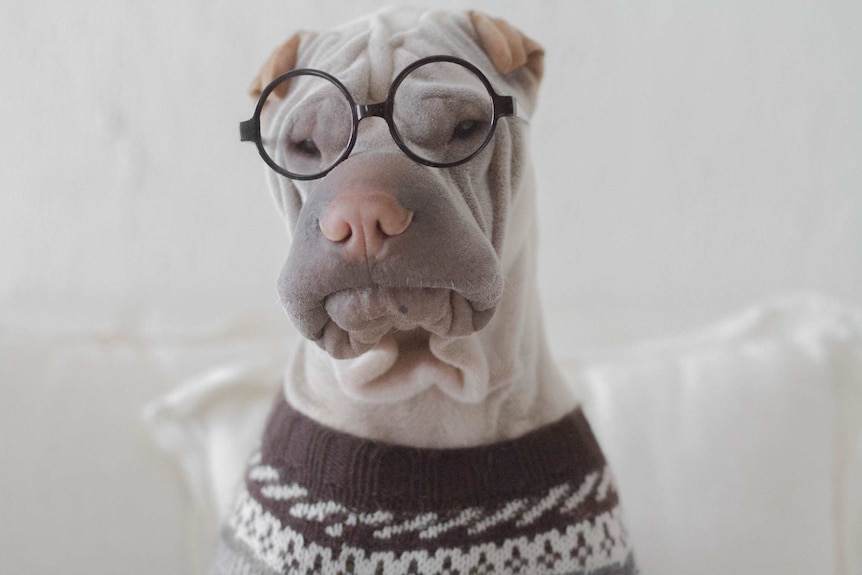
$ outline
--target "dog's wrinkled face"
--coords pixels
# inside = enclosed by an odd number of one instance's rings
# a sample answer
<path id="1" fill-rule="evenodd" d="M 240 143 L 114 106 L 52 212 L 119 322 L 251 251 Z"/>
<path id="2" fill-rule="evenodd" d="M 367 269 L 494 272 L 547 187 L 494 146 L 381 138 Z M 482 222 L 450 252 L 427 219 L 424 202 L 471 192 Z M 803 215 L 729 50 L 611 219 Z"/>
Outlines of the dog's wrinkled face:
<path id="1" fill-rule="evenodd" d="M 502 242 L 510 196 L 521 165 L 523 128 L 515 117 L 501 120 L 490 144 L 477 156 L 463 165 L 445 168 L 430 167 L 413 161 L 397 146 L 382 118 L 369 118 L 361 121 L 352 155 L 319 180 L 297 181 L 273 175 L 280 202 L 289 218 L 293 241 L 279 280 L 279 295 L 290 317 L 303 335 L 315 341 L 336 359 L 356 357 L 397 332 L 410 332 L 446 338 L 468 335 L 488 324 L 503 293 Z M 358 103 L 382 102 L 395 75 L 419 57 L 456 52 L 469 58 L 490 77 L 497 91 L 525 100 L 526 96 L 497 73 L 467 16 L 441 34 L 439 22 L 426 18 L 398 36 L 354 40 L 349 50 L 321 34 L 299 48 L 296 41 L 286 59 L 331 73 L 344 84 Z M 264 111 L 261 129 L 275 134 L 290 132 L 281 151 L 295 165 L 323 163 L 337 151 L 348 126 L 330 105 L 320 105 L 319 84 L 296 82 Z M 457 76 L 437 78 L 425 94 L 404 89 L 405 98 L 423 98 L 431 91 L 440 113 L 415 112 L 409 120 L 418 142 L 469 146 L 471 124 L 477 120 L 475 87 Z M 292 118 L 290 131 L 284 129 L 286 117 Z"/>
<path id="2" fill-rule="evenodd" d="M 366 351 L 394 330 L 407 331 L 420 328 L 440 336 L 466 335 L 485 325 L 503 291 L 499 260 L 481 223 L 485 218 L 478 204 L 491 198 L 476 198 L 452 183 L 452 175 L 417 164 L 390 148 L 387 153 L 367 153 L 347 160 L 326 177 L 309 185 L 296 225 L 290 254 L 280 276 L 279 292 L 288 313 L 306 337 L 316 340 L 335 357 L 351 357 Z"/>

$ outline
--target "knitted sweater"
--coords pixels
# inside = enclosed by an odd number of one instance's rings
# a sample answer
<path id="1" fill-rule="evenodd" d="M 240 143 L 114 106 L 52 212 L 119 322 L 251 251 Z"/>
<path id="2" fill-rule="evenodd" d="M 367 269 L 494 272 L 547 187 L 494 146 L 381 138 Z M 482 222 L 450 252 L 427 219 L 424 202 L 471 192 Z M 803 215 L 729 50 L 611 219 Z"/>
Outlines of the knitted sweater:
<path id="1" fill-rule="evenodd" d="M 238 502 L 222 533 L 213 570 L 218 575 L 324 574 L 387 575 L 485 575 L 508 574 L 543 575 L 629 575 L 637 572 L 622 523 L 618 496 L 603 456 L 581 410 L 515 440 L 464 449 L 419 449 L 365 440 L 324 427 L 291 408 L 283 399 L 279 399 L 265 429 L 260 452 L 252 458 Z"/>

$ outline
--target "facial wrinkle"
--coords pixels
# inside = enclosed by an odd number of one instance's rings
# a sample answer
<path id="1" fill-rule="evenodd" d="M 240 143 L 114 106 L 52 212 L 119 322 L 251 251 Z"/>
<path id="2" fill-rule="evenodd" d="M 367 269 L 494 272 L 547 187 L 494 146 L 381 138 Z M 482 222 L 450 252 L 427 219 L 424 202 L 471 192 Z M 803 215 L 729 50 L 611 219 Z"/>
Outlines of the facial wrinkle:
<path id="1" fill-rule="evenodd" d="M 388 22 L 381 15 L 377 17 L 379 24 L 372 27 L 372 31 L 369 36 L 367 46 L 368 58 L 374 61 L 374 66 L 370 67 L 368 74 L 369 83 L 363 97 L 367 98 L 364 103 L 374 103 L 384 101 L 388 92 L 390 83 L 394 77 L 394 64 L 393 57 L 394 51 L 391 47 L 393 39 L 393 32 Z"/>

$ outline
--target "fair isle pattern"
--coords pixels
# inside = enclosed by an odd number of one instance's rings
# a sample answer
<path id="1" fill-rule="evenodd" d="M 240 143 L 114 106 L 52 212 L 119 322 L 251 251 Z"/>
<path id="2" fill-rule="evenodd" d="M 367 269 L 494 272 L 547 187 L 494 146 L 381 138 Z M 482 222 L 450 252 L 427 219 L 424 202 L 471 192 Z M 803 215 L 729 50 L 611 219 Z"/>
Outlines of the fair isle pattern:
<path id="1" fill-rule="evenodd" d="M 466 548 L 440 548 L 434 551 L 416 550 L 397 553 L 390 551 L 369 552 L 349 545 L 329 546 L 306 541 L 301 534 L 284 525 L 245 491 L 229 523 L 235 537 L 247 545 L 252 554 L 276 572 L 294 575 L 332 574 L 379 575 L 487 575 L 507 574 L 558 575 L 572 573 L 589 573 L 612 567 L 619 567 L 621 574 L 629 562 L 630 554 L 618 506 L 592 519 L 567 527 L 563 533 L 555 530 L 530 538 L 522 537 L 497 543 L 486 543 Z"/>
<path id="2" fill-rule="evenodd" d="M 279 470 L 267 465 L 255 465 L 248 472 L 248 480 L 259 485 L 259 492 L 263 499 L 292 502 L 287 512 L 291 517 L 324 525 L 326 534 L 335 538 L 343 537 L 345 531 L 360 526 L 374 527 L 373 537 L 380 540 L 388 540 L 399 534 L 418 532 L 419 539 L 432 540 L 443 534 L 455 529 L 465 530 L 468 537 L 478 535 L 492 528 L 512 523 L 519 528 L 529 526 L 546 513 L 571 517 L 589 502 L 594 506 L 608 500 L 612 483 L 609 467 L 586 476 L 579 486 L 566 483 L 553 487 L 545 495 L 514 499 L 490 509 L 475 507 L 443 513 L 430 512 L 415 514 L 379 510 L 372 513 L 353 511 L 335 501 L 309 501 L 307 490 L 295 483 L 280 483 Z"/>
<path id="3" fill-rule="evenodd" d="M 398 574 L 433 575 L 520 573 L 541 574 L 586 573 L 613 566 L 623 566 L 628 560 L 629 550 L 618 504 L 598 515 L 567 526 L 563 532 L 556 529 L 531 537 L 526 536 L 461 548 L 438 548 L 433 551 L 413 550 L 397 554 L 391 551 L 368 551 L 343 543 L 351 540 L 350 531 L 361 526 L 373 528 L 373 538 L 387 541 L 407 532 L 417 532 L 420 539 L 432 540 L 453 529 L 462 529 L 469 535 L 477 535 L 493 527 L 526 527 L 545 514 L 554 514 L 563 519 L 576 513 L 581 506 L 606 501 L 613 486 L 608 468 L 589 474 L 580 485 L 562 484 L 539 496 L 515 499 L 494 509 L 470 508 L 445 514 L 431 512 L 412 514 L 384 511 L 365 513 L 353 511 L 334 501 L 310 501 L 306 490 L 295 483 L 279 483 L 279 470 L 267 465 L 255 465 L 248 472 L 248 479 L 262 484 L 260 492 L 264 499 L 292 502 L 287 512 L 291 517 L 322 526 L 333 541 L 326 545 L 310 541 L 265 509 L 264 505 L 244 490 L 229 524 L 236 538 L 246 544 L 256 557 L 276 572 L 293 574 L 334 573 L 380 575 Z"/>

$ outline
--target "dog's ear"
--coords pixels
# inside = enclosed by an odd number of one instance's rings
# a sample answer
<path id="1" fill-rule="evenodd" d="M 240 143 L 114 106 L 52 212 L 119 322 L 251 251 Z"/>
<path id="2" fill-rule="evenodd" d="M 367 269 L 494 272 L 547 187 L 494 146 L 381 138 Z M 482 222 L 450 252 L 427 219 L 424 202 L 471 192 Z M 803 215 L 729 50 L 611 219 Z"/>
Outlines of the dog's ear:
<path id="1" fill-rule="evenodd" d="M 280 75 L 291 70 L 296 66 L 299 47 L 302 41 L 311 35 L 306 32 L 297 32 L 273 52 L 252 83 L 249 89 L 250 94 L 253 98 L 257 99 L 265 87 L 274 79 Z M 283 98 L 289 86 L 285 82 L 272 93 L 277 97 Z"/>
<path id="2" fill-rule="evenodd" d="M 493 18 L 483 13 L 475 11 L 469 11 L 469 17 L 479 37 L 482 46 L 489 56 L 496 69 L 503 74 L 509 73 L 523 66 L 533 74 L 538 82 L 542 77 L 544 65 L 544 49 L 536 42 L 513 27 L 503 19 Z"/>

